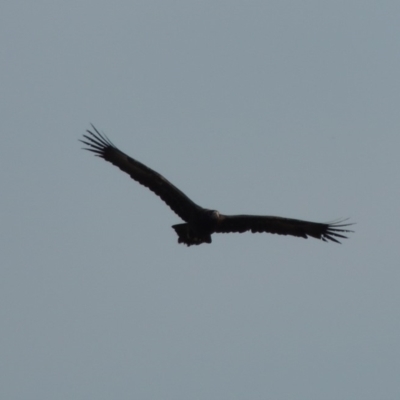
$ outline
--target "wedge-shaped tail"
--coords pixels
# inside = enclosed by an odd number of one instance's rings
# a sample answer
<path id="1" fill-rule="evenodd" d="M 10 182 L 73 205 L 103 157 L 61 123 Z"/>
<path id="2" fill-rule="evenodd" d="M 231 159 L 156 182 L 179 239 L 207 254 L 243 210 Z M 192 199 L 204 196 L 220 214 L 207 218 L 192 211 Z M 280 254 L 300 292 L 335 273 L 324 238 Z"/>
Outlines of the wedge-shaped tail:
<path id="1" fill-rule="evenodd" d="M 203 243 L 212 243 L 211 234 L 201 234 L 197 233 L 193 230 L 189 224 L 184 223 L 182 224 L 178 224 L 171 226 L 176 232 L 178 236 L 178 243 L 182 243 L 188 246 L 195 245 L 199 245 Z"/>

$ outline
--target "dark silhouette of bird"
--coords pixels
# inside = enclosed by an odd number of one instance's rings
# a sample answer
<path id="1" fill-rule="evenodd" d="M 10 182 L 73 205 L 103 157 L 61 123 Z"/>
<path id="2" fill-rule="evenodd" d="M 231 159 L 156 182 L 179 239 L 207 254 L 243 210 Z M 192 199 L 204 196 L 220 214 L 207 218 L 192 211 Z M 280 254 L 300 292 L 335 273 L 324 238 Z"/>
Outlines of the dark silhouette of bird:
<path id="1" fill-rule="evenodd" d="M 122 152 L 103 134 L 101 134 L 92 124 L 93 132 L 87 129 L 87 134 L 83 135 L 85 140 L 79 140 L 87 146 L 86 150 L 90 151 L 124 171 L 133 179 L 151 190 L 165 202 L 185 223 L 176 224 L 172 226 L 178 236 L 178 243 L 183 243 L 189 246 L 212 242 L 211 235 L 215 233 L 228 233 L 235 232 L 242 233 L 248 231 L 255 233 L 264 232 L 281 235 L 288 235 L 305 238 L 310 237 L 320 239 L 326 242 L 331 241 L 340 243 L 338 239 L 348 238 L 343 234 L 353 232 L 345 228 L 351 225 L 344 220 L 328 223 L 318 223 L 274 216 L 238 215 L 224 215 L 215 210 L 206 209 L 196 204 L 186 195 L 160 174 Z"/>

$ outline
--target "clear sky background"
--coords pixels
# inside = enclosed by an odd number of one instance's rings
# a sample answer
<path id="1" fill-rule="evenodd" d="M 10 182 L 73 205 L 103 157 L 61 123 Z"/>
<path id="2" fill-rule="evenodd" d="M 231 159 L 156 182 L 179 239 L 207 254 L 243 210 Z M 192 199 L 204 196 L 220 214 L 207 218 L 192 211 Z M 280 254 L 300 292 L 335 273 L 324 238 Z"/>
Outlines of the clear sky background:
<path id="1" fill-rule="evenodd" d="M 400 2 L 396 1 L 73 1 L 13 1 L 2 1 L 0 8 L 1 93 L 0 208 L 0 399 L 169 399 L 173 400 L 300 399 L 400 399 L 400 244 L 399 210 L 400 90 Z M 181 221 L 156 196 L 111 165 L 82 150 L 79 140 L 91 122 L 128 154 L 163 174 L 200 205 L 227 213 L 267 214 L 324 222 L 348 216 L 356 223 L 354 233 L 341 244 L 264 234 L 214 235 L 212 244 L 189 248 L 177 244 L 177 236 L 170 226 Z"/>

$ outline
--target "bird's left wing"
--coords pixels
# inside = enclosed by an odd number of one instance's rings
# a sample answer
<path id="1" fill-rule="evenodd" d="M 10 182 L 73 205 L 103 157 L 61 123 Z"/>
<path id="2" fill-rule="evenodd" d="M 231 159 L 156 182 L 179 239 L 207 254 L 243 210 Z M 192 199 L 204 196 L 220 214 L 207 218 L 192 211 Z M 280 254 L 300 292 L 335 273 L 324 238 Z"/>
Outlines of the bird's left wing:
<path id="1" fill-rule="evenodd" d="M 193 213 L 202 208 L 196 204 L 181 191 L 160 174 L 122 152 L 104 135 L 103 135 L 92 125 L 94 132 L 87 130 L 88 135 L 83 135 L 85 139 L 80 141 L 89 147 L 86 149 L 116 166 L 126 173 L 130 175 L 130 177 L 148 188 L 161 198 L 173 211 L 185 221 L 188 221 Z"/>
<path id="2" fill-rule="evenodd" d="M 310 236 L 325 241 L 333 241 L 339 243 L 338 238 L 343 239 L 348 237 L 343 234 L 353 231 L 346 229 L 342 229 L 352 225 L 342 220 L 331 223 L 318 223 L 293 219 L 271 216 L 236 215 L 232 216 L 224 215 L 220 215 L 220 217 L 216 232 L 222 233 L 251 231 L 253 233 L 259 233 L 264 232 L 282 235 L 288 235 L 306 238 Z"/>

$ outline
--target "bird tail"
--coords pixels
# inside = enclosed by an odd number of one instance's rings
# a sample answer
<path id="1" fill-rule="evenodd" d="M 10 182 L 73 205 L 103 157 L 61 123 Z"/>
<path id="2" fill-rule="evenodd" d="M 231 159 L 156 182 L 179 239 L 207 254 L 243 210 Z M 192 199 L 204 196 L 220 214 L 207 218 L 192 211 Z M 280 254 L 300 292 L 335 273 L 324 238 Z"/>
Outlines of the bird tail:
<path id="1" fill-rule="evenodd" d="M 203 243 L 212 243 L 211 234 L 200 235 L 195 232 L 191 229 L 189 224 L 184 223 L 182 224 L 178 224 L 171 226 L 176 232 L 178 236 L 178 243 L 183 243 L 188 246 L 195 245 L 199 245 Z"/>

